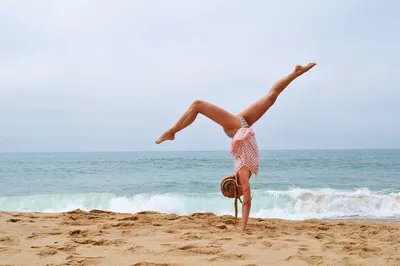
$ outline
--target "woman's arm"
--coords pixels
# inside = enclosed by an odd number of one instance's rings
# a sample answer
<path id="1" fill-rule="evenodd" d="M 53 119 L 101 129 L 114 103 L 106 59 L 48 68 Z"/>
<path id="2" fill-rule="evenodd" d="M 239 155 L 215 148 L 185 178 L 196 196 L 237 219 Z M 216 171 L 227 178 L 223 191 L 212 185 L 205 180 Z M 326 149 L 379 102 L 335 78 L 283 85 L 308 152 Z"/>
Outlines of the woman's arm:
<path id="1" fill-rule="evenodd" d="M 242 231 L 246 231 L 246 228 L 248 220 L 251 207 L 251 192 L 249 179 L 251 174 L 249 170 L 245 168 L 241 168 L 243 169 L 239 171 L 240 184 L 243 190 L 243 194 L 242 213 Z"/>

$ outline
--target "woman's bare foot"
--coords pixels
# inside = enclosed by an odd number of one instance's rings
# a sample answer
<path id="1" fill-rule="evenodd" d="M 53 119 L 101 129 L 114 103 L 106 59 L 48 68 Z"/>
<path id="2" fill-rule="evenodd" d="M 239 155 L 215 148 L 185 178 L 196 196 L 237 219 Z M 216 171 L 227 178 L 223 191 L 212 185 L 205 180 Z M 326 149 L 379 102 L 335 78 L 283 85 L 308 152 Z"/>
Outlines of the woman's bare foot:
<path id="1" fill-rule="evenodd" d="M 175 134 L 173 134 L 171 130 L 168 130 L 162 134 L 156 141 L 155 143 L 158 144 L 162 143 L 163 141 L 170 140 L 174 140 L 175 138 Z"/>
<path id="2" fill-rule="evenodd" d="M 308 64 L 303 66 L 299 65 L 296 65 L 294 72 L 299 75 L 301 75 L 308 71 L 317 64 L 315 63 L 310 63 Z"/>

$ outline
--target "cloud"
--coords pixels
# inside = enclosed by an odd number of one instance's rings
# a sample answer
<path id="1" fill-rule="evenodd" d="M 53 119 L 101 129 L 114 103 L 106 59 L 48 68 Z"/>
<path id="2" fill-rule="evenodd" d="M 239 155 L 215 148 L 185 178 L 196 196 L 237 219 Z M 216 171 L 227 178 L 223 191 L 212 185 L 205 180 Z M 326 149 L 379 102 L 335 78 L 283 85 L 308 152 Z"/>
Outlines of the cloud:
<path id="1" fill-rule="evenodd" d="M 256 126 L 260 148 L 400 147 L 397 99 L 399 83 L 396 79 L 399 57 L 399 38 L 396 33 L 400 23 L 396 12 L 400 4 L 394 1 L 333 1 L 327 2 L 305 1 L 257 1 L 245 3 L 241 1 L 93 1 L 44 1 L 4 1 L 0 3 L 0 40 L 3 45 L 0 53 L 0 151 L 47 150 L 226 149 L 229 143 L 218 126 L 200 116 L 198 121 L 179 135 L 176 142 L 154 147 L 154 139 L 175 121 L 195 98 L 210 101 L 234 113 L 238 112 L 265 94 L 275 81 L 291 71 L 295 64 L 316 61 L 319 67 L 292 83 L 276 104 Z"/>

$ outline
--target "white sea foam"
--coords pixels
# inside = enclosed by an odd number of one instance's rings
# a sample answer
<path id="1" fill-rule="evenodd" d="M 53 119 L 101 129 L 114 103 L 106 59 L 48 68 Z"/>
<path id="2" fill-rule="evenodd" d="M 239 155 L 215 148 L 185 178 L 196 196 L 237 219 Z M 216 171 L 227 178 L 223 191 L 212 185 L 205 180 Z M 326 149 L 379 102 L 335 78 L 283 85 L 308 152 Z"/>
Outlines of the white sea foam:
<path id="1" fill-rule="evenodd" d="M 400 217 L 400 193 L 388 193 L 384 194 L 373 192 L 368 189 L 363 189 L 352 191 L 346 191 L 327 189 L 301 189 L 298 188 L 286 191 L 255 191 L 252 204 L 251 217 L 268 218 L 278 218 L 294 220 L 313 219 L 360 218 L 376 218 L 380 219 Z M 142 211 L 155 211 L 165 213 L 173 213 L 181 215 L 199 212 L 212 212 L 218 215 L 233 214 L 233 201 L 226 198 L 219 194 L 163 194 L 159 195 L 139 194 L 131 196 L 119 196 L 111 194 L 87 193 L 89 194 L 68 194 L 38 195 L 15 197 L 0 197 L 0 210 L 10 211 L 62 212 L 77 209 L 87 210 L 98 209 L 119 212 L 135 213 Z"/>

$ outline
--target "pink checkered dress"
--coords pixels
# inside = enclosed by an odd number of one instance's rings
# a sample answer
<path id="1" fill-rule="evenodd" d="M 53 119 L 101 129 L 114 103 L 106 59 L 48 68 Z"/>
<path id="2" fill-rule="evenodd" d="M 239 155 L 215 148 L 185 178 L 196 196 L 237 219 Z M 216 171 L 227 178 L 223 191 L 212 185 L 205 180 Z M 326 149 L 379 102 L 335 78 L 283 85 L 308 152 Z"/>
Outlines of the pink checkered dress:
<path id="1" fill-rule="evenodd" d="M 238 130 L 235 134 L 233 138 L 231 143 L 230 152 L 234 157 L 234 163 L 235 173 L 237 174 L 240 169 L 244 166 L 248 167 L 250 171 L 258 177 L 259 163 L 259 159 L 258 146 L 256 141 L 255 134 L 252 130 L 252 128 L 247 127 L 243 127 Z"/>

